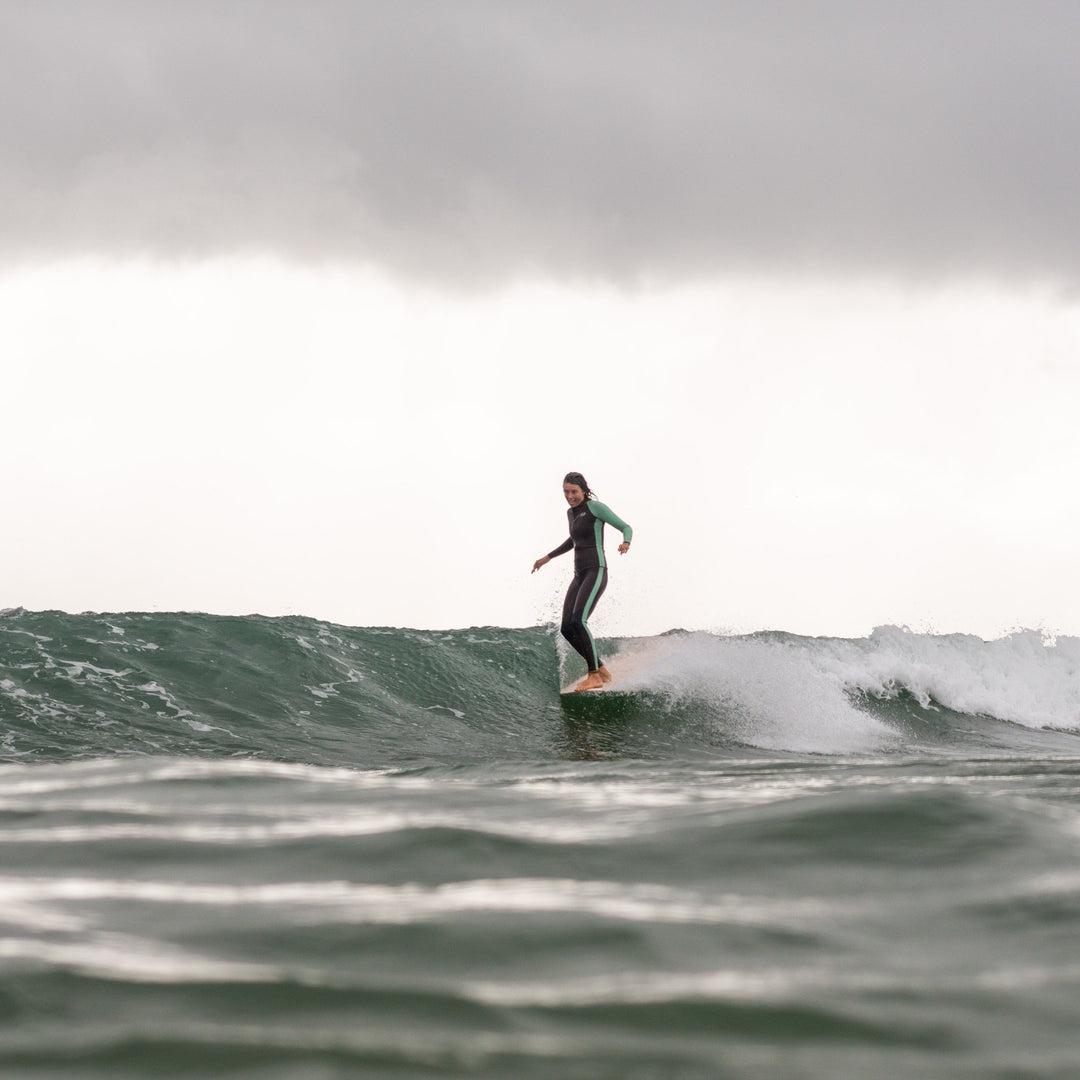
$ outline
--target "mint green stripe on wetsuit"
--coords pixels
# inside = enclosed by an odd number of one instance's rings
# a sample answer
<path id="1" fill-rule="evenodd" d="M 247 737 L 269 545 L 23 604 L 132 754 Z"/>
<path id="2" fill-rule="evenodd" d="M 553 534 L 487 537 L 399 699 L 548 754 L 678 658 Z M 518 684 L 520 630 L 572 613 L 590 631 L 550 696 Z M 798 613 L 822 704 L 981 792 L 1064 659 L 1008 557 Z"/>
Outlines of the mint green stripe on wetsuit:
<path id="1" fill-rule="evenodd" d="M 594 500 L 567 510 L 571 536 L 563 544 L 549 553 L 549 558 L 557 557 L 573 548 L 575 553 L 575 574 L 564 601 L 561 632 L 574 649 L 583 657 L 591 672 L 602 666 L 587 620 L 607 585 L 607 563 L 603 546 L 603 524 L 610 524 L 621 531 L 625 542 L 630 542 L 633 530 L 605 505 Z"/>
<path id="2" fill-rule="evenodd" d="M 608 576 L 605 566 L 596 576 L 596 581 L 588 592 L 587 599 L 581 614 L 581 625 L 588 640 L 590 656 L 585 656 L 590 671 L 597 670 L 601 663 L 595 641 L 587 622 L 597 601 L 606 588 Z M 583 575 L 583 589 L 588 587 L 589 579 L 592 575 L 587 571 Z"/>
<path id="3" fill-rule="evenodd" d="M 563 544 L 549 553 L 548 558 L 554 558 L 567 552 L 573 548 L 575 556 L 575 569 L 584 569 L 592 567 L 605 567 L 607 564 L 603 546 L 603 525 L 607 523 L 620 530 L 625 542 L 631 542 L 633 532 L 631 527 L 611 511 L 605 504 L 592 500 L 567 509 L 570 536 Z"/>

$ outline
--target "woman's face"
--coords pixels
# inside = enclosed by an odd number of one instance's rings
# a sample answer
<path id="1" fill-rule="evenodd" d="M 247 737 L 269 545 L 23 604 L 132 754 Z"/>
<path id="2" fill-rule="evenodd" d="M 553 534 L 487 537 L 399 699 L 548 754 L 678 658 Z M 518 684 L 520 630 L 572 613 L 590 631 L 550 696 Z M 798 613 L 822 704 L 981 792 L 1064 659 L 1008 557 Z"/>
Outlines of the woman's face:
<path id="1" fill-rule="evenodd" d="M 585 493 L 579 485 L 574 484 L 564 483 L 563 488 L 564 496 L 570 507 L 575 508 L 582 504 L 585 498 Z"/>

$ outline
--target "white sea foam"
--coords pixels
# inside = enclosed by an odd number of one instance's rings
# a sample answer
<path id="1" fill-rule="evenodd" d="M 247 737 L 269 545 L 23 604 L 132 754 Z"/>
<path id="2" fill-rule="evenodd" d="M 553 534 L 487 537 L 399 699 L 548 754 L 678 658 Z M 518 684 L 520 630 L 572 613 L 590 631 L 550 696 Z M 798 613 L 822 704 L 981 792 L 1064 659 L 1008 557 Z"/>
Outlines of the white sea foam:
<path id="1" fill-rule="evenodd" d="M 717 719 L 722 719 L 728 733 L 757 747 L 804 752 L 845 753 L 870 752 L 888 747 L 896 736 L 884 722 L 852 705 L 841 677 L 817 664 L 811 651 L 789 648 L 764 638 L 722 638 L 707 632 L 653 639 L 635 644 L 614 663 L 629 672 L 618 684 L 620 689 L 660 692 L 674 701 L 698 700 L 715 707 Z"/>
<path id="2" fill-rule="evenodd" d="M 701 632 L 634 641 L 612 662 L 620 668 L 619 689 L 659 692 L 676 701 L 697 700 L 715 707 L 729 733 L 759 748 L 819 752 L 863 752 L 887 748 L 895 737 L 888 725 L 858 705 L 864 695 L 888 699 L 906 690 L 925 707 L 942 706 L 960 713 L 982 715 L 1035 728 L 1080 729 L 1080 639 L 1023 631 L 989 643 L 972 635 L 924 635 L 899 627 L 880 627 L 865 639 L 802 638 L 780 634 L 730 638 Z"/>
<path id="3" fill-rule="evenodd" d="M 935 703 L 958 712 L 988 716 L 1035 728 L 1075 729 L 1080 726 L 1080 638 L 1063 637 L 1053 640 L 1038 632 L 1024 631 L 990 642 L 968 635 L 926 635 L 895 627 L 878 627 L 869 638 L 855 641 L 818 641 L 809 646 L 819 667 L 840 679 L 847 688 L 878 696 L 891 696 L 905 689 L 924 705 Z"/>

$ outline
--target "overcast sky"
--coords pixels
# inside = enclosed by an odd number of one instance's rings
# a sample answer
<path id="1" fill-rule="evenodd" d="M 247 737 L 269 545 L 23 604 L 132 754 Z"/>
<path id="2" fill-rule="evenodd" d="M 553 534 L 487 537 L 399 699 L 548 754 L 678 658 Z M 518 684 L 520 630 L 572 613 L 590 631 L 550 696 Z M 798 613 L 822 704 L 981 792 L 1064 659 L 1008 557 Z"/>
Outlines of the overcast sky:
<path id="1" fill-rule="evenodd" d="M 676 625 L 856 634 L 884 621 L 991 635 L 1021 624 L 1080 634 L 1074 557 L 1080 524 L 1074 477 L 1080 388 L 1079 70 L 1080 6 L 1059 2 L 519 2 L 0 0 L 0 356 L 8 386 L 8 524 L 0 541 L 2 606 L 290 611 L 353 622 L 442 626 L 549 619 L 566 577 L 557 563 L 532 580 L 517 573 L 562 538 L 561 473 L 578 468 L 640 535 L 597 615 L 600 631 L 646 633 Z"/>
<path id="2" fill-rule="evenodd" d="M 340 255 L 451 283 L 523 272 L 648 279 L 753 269 L 940 274 L 959 272 L 1074 277 L 1080 267 L 1080 148 L 1072 136 L 1080 104 L 1075 45 L 1080 38 L 1080 5 L 1058 2 L 962 2 L 641 0 L 364 2 L 360 0 L 166 0 L 5 0 L 0 7 L 0 126 L 5 166 L 0 224 L 9 253 L 54 256 L 86 251 L 180 255 L 269 250 L 300 259 Z"/>

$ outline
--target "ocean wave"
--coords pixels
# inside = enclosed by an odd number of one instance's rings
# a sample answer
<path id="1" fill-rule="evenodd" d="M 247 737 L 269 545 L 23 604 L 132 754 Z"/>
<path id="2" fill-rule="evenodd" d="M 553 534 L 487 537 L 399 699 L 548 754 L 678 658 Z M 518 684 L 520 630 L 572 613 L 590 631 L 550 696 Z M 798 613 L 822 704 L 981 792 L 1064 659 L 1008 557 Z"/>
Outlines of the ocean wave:
<path id="1" fill-rule="evenodd" d="M 72 614 L 14 610 L 0 613 L 0 761 L 58 761 L 132 754 L 269 760 L 373 769 L 619 755 L 649 758 L 706 754 L 887 754 L 911 752 L 1044 746 L 1049 753 L 1075 752 L 1080 712 L 1080 640 L 1020 632 L 992 642 L 966 635 L 937 636 L 886 626 L 861 639 L 809 638 L 777 632 L 738 636 L 680 632 L 603 643 L 616 679 L 612 692 L 559 696 L 573 672 L 553 626 L 438 631 L 342 626 L 306 618 L 226 617 L 189 613 Z"/>

